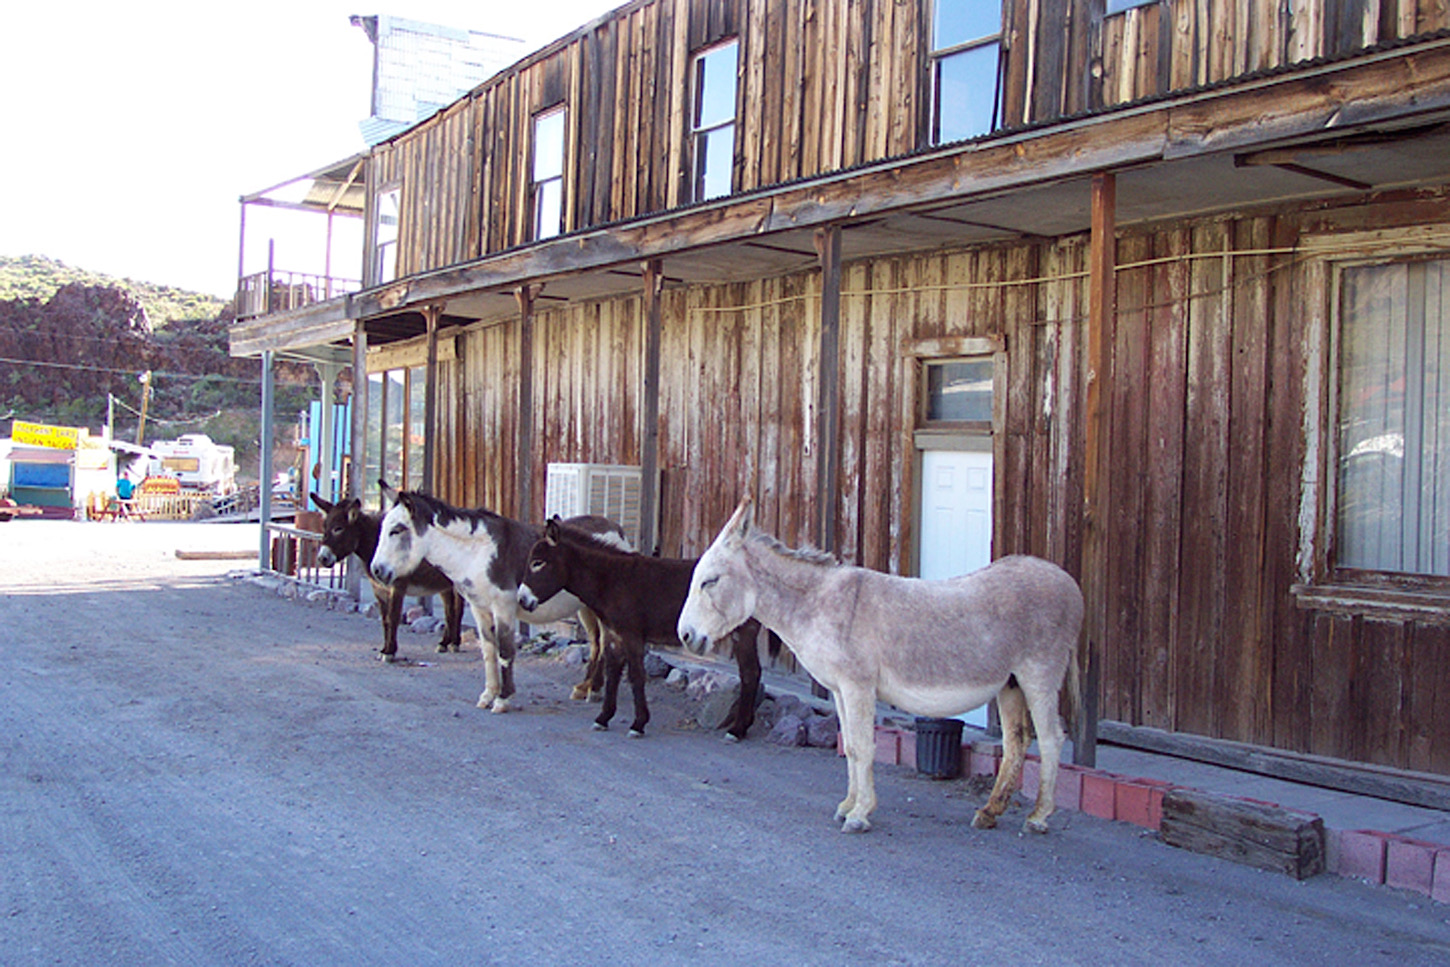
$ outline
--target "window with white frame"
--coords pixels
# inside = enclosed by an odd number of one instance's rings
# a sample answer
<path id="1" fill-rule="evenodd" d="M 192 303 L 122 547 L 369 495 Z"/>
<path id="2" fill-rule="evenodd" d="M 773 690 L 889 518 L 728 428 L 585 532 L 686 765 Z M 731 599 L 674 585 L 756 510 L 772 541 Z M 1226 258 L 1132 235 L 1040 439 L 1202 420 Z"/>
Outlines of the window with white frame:
<path id="1" fill-rule="evenodd" d="M 397 248 L 399 235 L 400 191 L 399 187 L 390 187 L 377 192 L 375 208 L 375 231 L 374 258 L 375 284 L 381 284 L 393 281 L 397 276 Z"/>
<path id="2" fill-rule="evenodd" d="M 1333 564 L 1341 569 L 1450 577 L 1450 259 L 1422 260 L 1343 266 L 1339 276 L 1339 334 L 1336 445 L 1337 458 Z"/>
<path id="3" fill-rule="evenodd" d="M 941 144 L 965 139 L 992 132 L 1000 121 L 1000 60 L 1002 33 L 1000 0 L 936 0 L 933 6 L 931 55 L 932 109 L 932 143 Z"/>
<path id="4" fill-rule="evenodd" d="M 533 160 L 530 187 L 533 239 L 539 240 L 559 235 L 564 229 L 564 187 L 565 145 L 567 110 L 561 106 L 535 116 L 533 134 Z"/>
<path id="5" fill-rule="evenodd" d="M 738 41 L 733 40 L 695 55 L 692 75 L 694 84 L 691 136 L 693 166 L 692 179 L 692 200 L 700 201 L 730 194 L 732 190 L 738 54 Z"/>

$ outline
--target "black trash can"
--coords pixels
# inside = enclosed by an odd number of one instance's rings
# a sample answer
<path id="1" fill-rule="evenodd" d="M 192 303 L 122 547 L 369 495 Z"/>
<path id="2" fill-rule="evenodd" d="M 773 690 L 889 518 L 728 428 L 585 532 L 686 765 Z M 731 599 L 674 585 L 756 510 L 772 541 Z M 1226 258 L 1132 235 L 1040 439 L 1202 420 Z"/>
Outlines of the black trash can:
<path id="1" fill-rule="evenodd" d="M 960 719 L 917 717 L 915 721 L 917 770 L 920 774 L 939 779 L 953 779 L 959 777 L 961 770 L 961 744 L 963 723 Z"/>

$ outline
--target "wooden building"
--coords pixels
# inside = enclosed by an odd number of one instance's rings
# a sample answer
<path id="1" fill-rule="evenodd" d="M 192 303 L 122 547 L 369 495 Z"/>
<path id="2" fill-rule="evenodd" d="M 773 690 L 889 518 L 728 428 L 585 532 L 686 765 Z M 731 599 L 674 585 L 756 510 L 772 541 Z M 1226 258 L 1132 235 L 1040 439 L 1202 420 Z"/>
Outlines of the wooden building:
<path id="1" fill-rule="evenodd" d="M 642 466 L 645 545 L 674 556 L 701 552 L 744 492 L 757 496 L 757 521 L 789 543 L 813 542 L 866 567 L 927 576 L 1018 551 L 1062 562 L 1085 586 L 1103 729 L 1116 740 L 1190 747 L 1209 757 L 1271 765 L 1285 774 L 1342 764 L 1443 807 L 1450 774 L 1450 29 L 1450 10 L 1429 0 L 1007 0 L 996 6 L 940 0 L 637 0 L 569 34 L 366 154 L 366 269 L 360 292 L 238 322 L 235 355 L 338 351 L 414 401 L 412 447 L 368 453 L 369 475 L 400 476 L 400 459 L 450 501 L 541 520 L 551 462 Z"/>

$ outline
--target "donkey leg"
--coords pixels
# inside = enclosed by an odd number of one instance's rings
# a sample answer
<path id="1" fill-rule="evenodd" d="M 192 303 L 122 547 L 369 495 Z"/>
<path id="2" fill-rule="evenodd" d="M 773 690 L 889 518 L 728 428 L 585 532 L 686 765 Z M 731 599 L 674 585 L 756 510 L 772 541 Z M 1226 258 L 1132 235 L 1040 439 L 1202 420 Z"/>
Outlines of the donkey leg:
<path id="1" fill-rule="evenodd" d="M 730 726 L 727 731 L 727 740 L 736 741 L 743 740 L 754 720 L 756 703 L 761 677 L 761 669 L 758 650 L 758 632 L 753 634 L 736 630 L 734 644 L 740 683 L 740 691 Z"/>
<path id="2" fill-rule="evenodd" d="M 397 643 L 397 630 L 400 623 L 405 596 L 399 588 L 373 583 L 374 592 L 380 612 L 383 627 L 384 641 L 379 657 L 383 662 L 390 663 L 396 661 Z"/>
<path id="3" fill-rule="evenodd" d="M 988 802 L 974 814 L 973 826 L 980 829 L 994 828 L 1016 789 L 1021 773 L 1028 737 L 1027 707 L 1022 690 L 1012 684 L 1000 690 L 997 698 L 1003 736 L 1003 758 Z"/>
<path id="4" fill-rule="evenodd" d="M 458 652 L 461 645 L 461 628 L 463 601 L 456 591 L 450 587 L 441 594 L 445 613 L 445 623 L 443 636 L 437 647 L 438 653 L 444 653 L 449 651 Z"/>
<path id="5" fill-rule="evenodd" d="M 1040 783 L 1035 805 L 1024 824 L 1024 830 L 1045 834 L 1048 830 L 1047 818 L 1055 811 L 1055 789 L 1065 735 L 1058 714 L 1058 687 L 1038 691 L 1028 697 L 1034 727 L 1037 734 L 1041 764 Z"/>
<path id="6" fill-rule="evenodd" d="M 837 819 L 844 819 L 842 832 L 865 832 L 872 828 L 868 818 L 876 804 L 873 775 L 875 752 L 874 726 L 875 722 L 874 691 L 854 687 L 841 691 L 836 703 L 841 718 L 842 734 L 848 766 L 848 796 L 837 808 Z"/>
<path id="7" fill-rule="evenodd" d="M 606 633 L 602 645 L 605 670 L 605 682 L 603 704 L 601 711 L 594 721 L 594 729 L 599 731 L 606 730 L 616 710 L 619 684 L 623 669 L 623 662 L 616 642 L 611 633 Z"/>
<path id="8" fill-rule="evenodd" d="M 499 659 L 495 625 L 492 613 L 476 606 L 471 606 L 479 632 L 478 640 L 484 664 L 485 676 L 485 690 L 480 694 L 477 704 L 477 708 L 490 708 L 498 697 L 500 692 Z"/>
<path id="9" fill-rule="evenodd" d="M 584 678 L 571 690 L 571 699 L 577 701 L 586 701 L 598 696 L 601 689 L 604 670 L 602 648 L 602 633 L 598 619 L 590 609 L 581 607 L 578 616 L 589 643 L 589 656 Z"/>
<path id="10" fill-rule="evenodd" d="M 510 710 L 511 706 L 510 700 L 516 691 L 514 677 L 514 662 L 517 650 L 517 642 L 514 623 L 510 618 L 500 619 L 495 615 L 495 623 L 500 673 L 500 690 L 491 707 L 493 713 L 504 713 Z"/>
<path id="11" fill-rule="evenodd" d="M 645 641 L 641 638 L 622 643 L 626 650 L 625 656 L 632 689 L 635 716 L 628 733 L 630 737 L 642 737 L 650 717 L 646 696 L 646 675 L 644 663 Z"/>

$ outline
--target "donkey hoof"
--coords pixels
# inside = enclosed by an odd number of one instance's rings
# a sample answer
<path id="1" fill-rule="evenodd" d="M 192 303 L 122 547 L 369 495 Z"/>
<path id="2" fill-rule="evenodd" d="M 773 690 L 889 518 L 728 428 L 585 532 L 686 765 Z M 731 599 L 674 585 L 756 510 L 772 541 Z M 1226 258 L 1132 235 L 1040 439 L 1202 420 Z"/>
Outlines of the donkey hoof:
<path id="1" fill-rule="evenodd" d="M 843 825 L 841 831 L 844 833 L 863 833 L 868 832 L 871 828 L 871 824 L 866 819 L 860 818 L 848 818 Z"/>
<path id="2" fill-rule="evenodd" d="M 631 728 L 626 735 L 630 738 L 642 738 L 645 734 L 642 729 Z"/>
<path id="3" fill-rule="evenodd" d="M 395 653 L 379 653 L 379 660 L 384 663 L 389 664 L 396 663 L 397 657 Z"/>
<path id="4" fill-rule="evenodd" d="M 1034 819 L 1030 817 L 1024 822 L 1023 831 L 1038 834 L 1044 834 L 1048 833 L 1049 829 L 1046 819 Z"/>
<path id="5" fill-rule="evenodd" d="M 436 648 L 436 652 L 440 654 L 446 654 L 449 650 L 449 646 L 445 643 L 440 643 Z"/>
<path id="6" fill-rule="evenodd" d="M 984 809 L 977 810 L 973 817 L 972 824 L 976 829 L 994 829 L 997 825 L 997 817 Z"/>
<path id="7" fill-rule="evenodd" d="M 490 711 L 495 714 L 502 714 L 511 710 L 511 704 L 509 699 L 503 698 L 499 698 L 494 700 L 491 706 Z"/>
<path id="8" fill-rule="evenodd" d="M 570 697 L 572 701 L 586 701 L 589 696 L 588 689 L 577 686 L 571 690 Z"/>
<path id="9" fill-rule="evenodd" d="M 495 693 L 485 692 L 480 695 L 476 706 L 481 709 L 486 709 L 491 707 L 495 699 Z"/>
<path id="10" fill-rule="evenodd" d="M 593 731 L 608 731 L 608 724 L 602 723 L 596 721 L 590 724 Z"/>
<path id="11" fill-rule="evenodd" d="M 723 741 L 728 744 L 738 743 L 741 739 L 741 737 L 726 731 Z"/>

